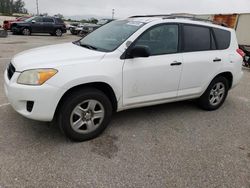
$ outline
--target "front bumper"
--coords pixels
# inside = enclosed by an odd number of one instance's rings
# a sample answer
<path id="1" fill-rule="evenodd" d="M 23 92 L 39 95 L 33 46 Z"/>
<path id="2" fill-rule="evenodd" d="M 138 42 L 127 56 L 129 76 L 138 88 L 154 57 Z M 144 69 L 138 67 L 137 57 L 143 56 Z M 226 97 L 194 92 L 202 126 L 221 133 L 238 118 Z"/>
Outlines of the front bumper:
<path id="1" fill-rule="evenodd" d="M 22 32 L 22 28 L 16 27 L 12 27 L 11 30 L 11 32 L 16 33 L 21 33 Z"/>
<path id="2" fill-rule="evenodd" d="M 7 71 L 5 71 L 4 76 L 4 89 L 7 97 L 11 105 L 17 112 L 26 117 L 30 119 L 42 121 L 52 121 L 58 104 L 60 99 L 65 91 L 62 89 L 46 84 L 46 83 L 41 86 L 29 86 L 25 85 L 17 84 L 17 79 L 20 74 L 16 72 L 10 80 L 7 75 Z M 31 113 L 27 109 L 27 101 L 33 101 L 34 103 Z"/>

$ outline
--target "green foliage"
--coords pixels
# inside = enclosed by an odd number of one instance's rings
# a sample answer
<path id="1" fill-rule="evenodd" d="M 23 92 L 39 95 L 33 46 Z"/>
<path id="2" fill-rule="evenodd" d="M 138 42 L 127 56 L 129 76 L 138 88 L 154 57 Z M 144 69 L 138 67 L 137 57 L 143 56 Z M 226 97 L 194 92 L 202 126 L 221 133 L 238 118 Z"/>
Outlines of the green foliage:
<path id="1" fill-rule="evenodd" d="M 25 7 L 25 4 L 23 0 L 0 0 L 0 13 L 2 13 L 4 15 L 12 15 L 14 13 L 20 13 L 25 14 L 27 13 L 27 9 L 23 8 Z"/>
<path id="2" fill-rule="evenodd" d="M 98 20 L 94 18 L 91 18 L 87 21 L 90 23 L 96 24 L 98 21 Z"/>
<path id="3" fill-rule="evenodd" d="M 54 15 L 59 18 L 64 19 L 64 16 L 62 14 L 58 13 L 59 14 Z"/>

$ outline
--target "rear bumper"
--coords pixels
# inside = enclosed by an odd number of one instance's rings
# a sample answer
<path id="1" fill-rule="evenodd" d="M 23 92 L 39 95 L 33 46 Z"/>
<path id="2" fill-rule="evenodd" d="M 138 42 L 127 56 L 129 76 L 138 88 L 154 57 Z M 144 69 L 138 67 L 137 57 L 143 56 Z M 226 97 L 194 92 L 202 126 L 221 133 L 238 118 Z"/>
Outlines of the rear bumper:
<path id="1" fill-rule="evenodd" d="M 234 74 L 233 79 L 232 88 L 236 87 L 238 85 L 244 74 L 243 71 L 241 71 L 237 74 Z"/>
<path id="2" fill-rule="evenodd" d="M 10 30 L 10 24 L 3 24 L 3 29 L 8 30 Z"/>
<path id="3" fill-rule="evenodd" d="M 16 33 L 21 33 L 22 29 L 23 28 L 13 27 L 12 26 L 11 32 Z"/>
<path id="4" fill-rule="evenodd" d="M 67 31 L 66 27 L 65 29 L 62 29 L 63 34 L 64 33 L 68 32 Z"/>

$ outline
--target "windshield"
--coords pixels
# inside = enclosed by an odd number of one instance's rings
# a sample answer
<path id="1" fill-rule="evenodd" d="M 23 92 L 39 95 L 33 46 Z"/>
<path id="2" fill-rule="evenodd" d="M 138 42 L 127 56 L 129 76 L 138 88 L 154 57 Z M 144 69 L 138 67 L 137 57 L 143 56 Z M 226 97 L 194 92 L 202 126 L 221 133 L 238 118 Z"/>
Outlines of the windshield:
<path id="1" fill-rule="evenodd" d="M 114 21 L 101 27 L 88 35 L 81 40 L 80 41 L 80 45 L 84 47 L 91 47 L 91 49 L 94 49 L 100 51 L 109 52 L 113 51 L 117 48 L 134 33 L 146 23 L 134 21 L 123 20 L 121 21 Z"/>

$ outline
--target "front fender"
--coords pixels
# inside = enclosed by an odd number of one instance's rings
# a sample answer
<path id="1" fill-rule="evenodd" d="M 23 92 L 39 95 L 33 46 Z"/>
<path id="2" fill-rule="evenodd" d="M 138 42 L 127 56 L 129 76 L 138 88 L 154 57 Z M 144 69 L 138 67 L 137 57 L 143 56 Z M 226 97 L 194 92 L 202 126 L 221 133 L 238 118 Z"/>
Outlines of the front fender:
<path id="1" fill-rule="evenodd" d="M 79 78 L 68 82 L 60 87 L 67 91 L 74 87 L 86 84 L 97 83 L 104 83 L 110 86 L 113 90 L 115 94 L 118 101 L 121 97 L 121 94 L 122 88 L 120 88 L 119 84 L 115 81 L 112 79 L 108 77 L 102 76 L 97 76 L 93 77 L 89 77 Z"/>

